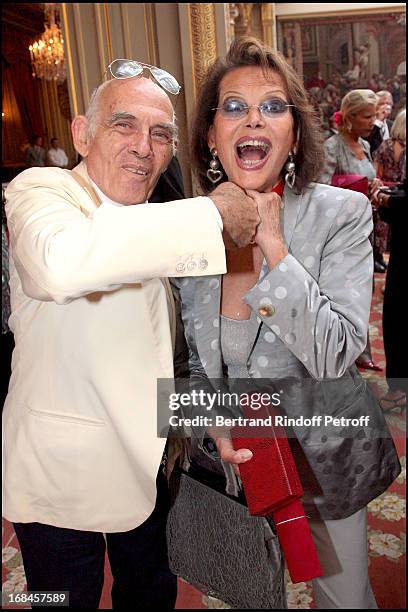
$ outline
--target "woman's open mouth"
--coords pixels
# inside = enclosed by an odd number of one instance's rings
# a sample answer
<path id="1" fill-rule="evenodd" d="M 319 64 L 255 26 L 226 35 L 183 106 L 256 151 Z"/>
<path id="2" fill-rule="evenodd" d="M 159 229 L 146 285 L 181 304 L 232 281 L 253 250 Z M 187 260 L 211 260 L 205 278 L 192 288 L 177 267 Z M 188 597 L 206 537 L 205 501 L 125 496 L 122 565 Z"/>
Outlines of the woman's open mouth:
<path id="1" fill-rule="evenodd" d="M 235 145 L 235 158 L 239 167 L 245 170 L 258 170 L 262 168 L 266 162 L 271 148 L 271 144 L 269 140 L 265 138 L 259 138 L 243 137 Z"/>

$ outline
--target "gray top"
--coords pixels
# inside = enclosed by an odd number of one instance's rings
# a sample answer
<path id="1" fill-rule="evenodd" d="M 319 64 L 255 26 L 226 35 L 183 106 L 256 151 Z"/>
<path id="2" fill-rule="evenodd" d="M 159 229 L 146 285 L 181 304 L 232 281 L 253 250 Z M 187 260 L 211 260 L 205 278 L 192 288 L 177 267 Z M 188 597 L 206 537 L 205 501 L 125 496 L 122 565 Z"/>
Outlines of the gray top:
<path id="1" fill-rule="evenodd" d="M 326 184 L 331 184 L 333 175 L 335 174 L 344 175 L 348 174 L 366 176 L 369 182 L 376 177 L 376 172 L 372 162 L 369 143 L 361 138 L 359 138 L 359 142 L 364 150 L 365 158 L 360 160 L 356 157 L 344 140 L 341 134 L 336 134 L 325 141 L 324 145 L 325 157 L 324 167 L 320 177 L 319 182 Z"/>
<path id="2" fill-rule="evenodd" d="M 251 341 L 251 320 L 236 320 L 220 315 L 220 333 L 221 349 L 224 363 L 228 368 L 228 376 L 230 379 L 243 378 L 247 378 L 248 374 L 247 361 L 253 339 Z"/>
<path id="3" fill-rule="evenodd" d="M 305 470 L 312 470 L 316 483 L 304 482 L 305 488 L 312 496 L 323 520 L 344 518 L 356 512 L 385 490 L 400 471 L 398 461 L 390 434 L 385 435 L 385 420 L 366 384 L 359 375 L 354 363 L 366 344 L 372 288 L 373 255 L 369 237 L 372 230 L 372 209 L 369 201 L 362 193 L 321 184 L 311 184 L 300 196 L 286 186 L 283 195 L 284 207 L 282 211 L 284 234 L 289 253 L 278 265 L 269 270 L 265 260 L 256 285 L 242 297 L 251 309 L 251 346 L 247 361 L 248 378 L 283 380 L 295 392 L 289 408 L 292 416 L 302 415 L 307 418 L 321 414 L 357 418 L 370 414 L 370 426 L 349 431 L 332 423 L 321 427 L 294 426 L 293 430 L 305 456 Z M 220 335 L 221 275 L 172 279 L 182 303 L 181 311 L 189 350 L 189 367 L 193 381 L 212 386 L 208 379 L 223 379 L 223 360 Z M 192 427 L 201 442 L 206 437 L 206 426 Z M 313 514 L 312 504 L 307 504 L 307 511 Z"/>

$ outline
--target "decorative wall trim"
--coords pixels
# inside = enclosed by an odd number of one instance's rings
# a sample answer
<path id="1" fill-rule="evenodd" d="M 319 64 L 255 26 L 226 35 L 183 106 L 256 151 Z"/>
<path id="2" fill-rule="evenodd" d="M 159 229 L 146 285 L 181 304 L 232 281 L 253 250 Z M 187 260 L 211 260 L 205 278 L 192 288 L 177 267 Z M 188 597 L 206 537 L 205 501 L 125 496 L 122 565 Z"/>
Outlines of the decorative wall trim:
<path id="1" fill-rule="evenodd" d="M 108 58 L 108 64 L 109 64 L 113 61 L 114 57 L 113 58 L 112 44 L 111 35 L 110 24 L 110 20 L 108 8 L 108 4 L 104 2 L 104 12 L 106 28 L 107 36 Z"/>
<path id="2" fill-rule="evenodd" d="M 213 3 L 189 3 L 189 10 L 191 33 L 193 75 L 194 91 L 194 97 L 196 97 L 197 89 L 204 75 L 209 64 L 217 58 L 215 12 Z"/>
<path id="3" fill-rule="evenodd" d="M 276 33 L 275 24 L 275 9 L 273 3 L 261 3 L 261 18 L 262 26 L 263 42 L 271 47 L 275 49 L 277 48 Z"/>
<path id="4" fill-rule="evenodd" d="M 79 115 L 78 104 L 78 97 L 77 93 L 73 67 L 74 63 L 73 62 L 72 48 L 73 48 L 70 29 L 66 3 L 62 3 L 61 7 L 62 9 L 62 23 L 65 47 L 66 59 L 66 63 L 68 70 L 68 81 L 70 94 L 70 100 L 72 107 L 73 116 Z"/>
<path id="5" fill-rule="evenodd" d="M 405 12 L 406 8 L 403 6 L 390 4 L 387 6 L 385 5 L 381 7 L 370 7 L 368 3 L 367 8 L 353 9 L 340 9 L 321 11 L 313 11 L 309 13 L 282 13 L 280 8 L 276 10 L 276 18 L 279 20 L 287 20 L 308 19 L 322 17 L 329 17 L 334 18 L 344 16 L 373 15 L 377 14 Z"/>
<path id="6" fill-rule="evenodd" d="M 144 11 L 145 29 L 147 46 L 148 56 L 148 63 L 154 65 L 158 65 L 157 40 L 157 36 L 155 22 L 155 8 L 153 3 L 144 3 Z"/>
<path id="7" fill-rule="evenodd" d="M 93 6 L 94 10 L 98 43 L 98 48 L 101 67 L 103 67 L 102 72 L 105 70 L 106 66 L 110 63 L 111 51 L 111 47 L 107 24 L 106 4 L 95 3 Z"/>
<path id="8" fill-rule="evenodd" d="M 81 63 L 87 56 L 86 51 L 85 39 L 83 35 L 82 24 L 81 5 L 78 3 L 73 3 L 73 17 L 77 34 L 76 38 L 78 53 L 78 58 Z M 88 71 L 84 68 L 78 75 L 82 87 L 82 97 L 83 103 L 86 107 L 90 96 L 90 88 L 88 78 Z"/>
<path id="9" fill-rule="evenodd" d="M 120 7 L 122 22 L 125 52 L 124 57 L 127 58 L 131 58 L 131 50 L 132 48 L 131 43 L 130 20 L 128 7 L 127 3 L 121 3 Z"/>

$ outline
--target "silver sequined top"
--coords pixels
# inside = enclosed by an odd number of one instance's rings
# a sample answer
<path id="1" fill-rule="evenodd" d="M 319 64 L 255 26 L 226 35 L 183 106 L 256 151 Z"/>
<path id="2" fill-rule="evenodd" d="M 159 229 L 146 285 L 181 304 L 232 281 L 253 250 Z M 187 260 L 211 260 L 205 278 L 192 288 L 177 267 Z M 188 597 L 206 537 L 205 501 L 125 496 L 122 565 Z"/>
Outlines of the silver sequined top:
<path id="1" fill-rule="evenodd" d="M 251 336 L 250 332 L 252 325 L 251 320 L 236 320 L 220 315 L 221 349 L 224 363 L 228 368 L 228 378 L 232 379 L 239 378 L 248 378 L 247 362 L 251 347 Z"/>

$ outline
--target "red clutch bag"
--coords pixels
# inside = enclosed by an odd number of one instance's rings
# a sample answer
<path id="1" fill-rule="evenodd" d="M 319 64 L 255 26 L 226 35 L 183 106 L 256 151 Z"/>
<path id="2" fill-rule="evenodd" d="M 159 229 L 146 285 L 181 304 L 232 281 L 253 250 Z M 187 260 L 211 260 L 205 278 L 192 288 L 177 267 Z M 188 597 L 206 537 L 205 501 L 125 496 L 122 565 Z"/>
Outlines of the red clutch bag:
<path id="1" fill-rule="evenodd" d="M 252 459 L 239 466 L 243 486 L 250 514 L 256 516 L 272 515 L 291 579 L 293 583 L 306 581 L 324 575 L 321 567 L 300 498 L 304 493 L 289 444 L 283 426 L 268 427 L 268 437 L 265 437 L 265 428 L 243 427 L 236 427 L 231 430 L 232 442 L 235 449 L 248 448 L 254 453 Z M 244 418 L 266 418 L 274 415 L 270 409 L 262 409 L 255 412 L 249 408 L 244 408 Z"/>
<path id="2" fill-rule="evenodd" d="M 332 178 L 332 185 L 334 186 L 352 190 L 362 193 L 367 196 L 368 194 L 368 181 L 367 177 L 360 175 L 341 175 L 335 174 Z"/>

